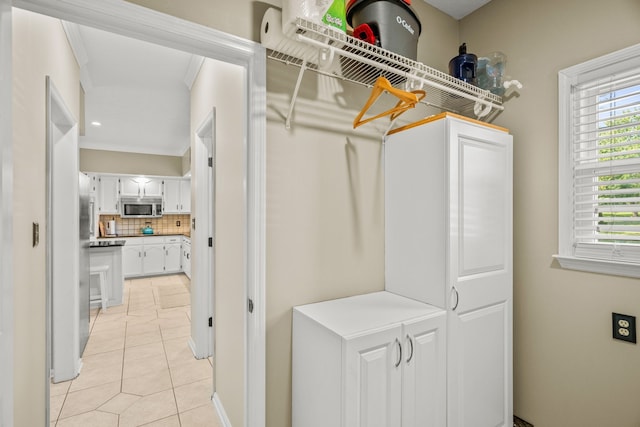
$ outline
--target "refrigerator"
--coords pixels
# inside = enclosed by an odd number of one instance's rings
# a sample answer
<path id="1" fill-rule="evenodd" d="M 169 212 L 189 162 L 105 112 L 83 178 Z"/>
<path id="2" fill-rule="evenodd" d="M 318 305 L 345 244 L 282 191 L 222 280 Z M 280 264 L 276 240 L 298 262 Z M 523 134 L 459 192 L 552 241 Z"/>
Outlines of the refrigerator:
<path id="1" fill-rule="evenodd" d="M 79 276 L 79 323 L 80 355 L 82 355 L 89 337 L 90 311 L 90 257 L 89 253 L 91 213 L 90 212 L 90 199 L 89 195 L 90 187 L 90 178 L 80 171 L 79 176 Z"/>

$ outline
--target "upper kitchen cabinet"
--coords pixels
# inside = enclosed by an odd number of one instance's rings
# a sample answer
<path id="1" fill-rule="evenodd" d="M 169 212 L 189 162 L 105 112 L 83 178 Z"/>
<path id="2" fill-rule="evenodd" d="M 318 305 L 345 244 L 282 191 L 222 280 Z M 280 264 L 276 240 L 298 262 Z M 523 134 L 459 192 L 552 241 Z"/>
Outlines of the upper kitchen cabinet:
<path id="1" fill-rule="evenodd" d="M 90 185 L 89 190 L 89 196 L 93 198 L 97 198 L 98 197 L 99 189 L 99 178 L 100 178 L 97 174 L 93 173 L 88 173 L 87 175 L 89 178 Z"/>
<path id="2" fill-rule="evenodd" d="M 98 193 L 99 197 L 98 210 L 100 214 L 118 214 L 119 190 L 119 181 L 118 177 L 110 176 L 101 176 L 99 179 L 99 189 Z"/>
<path id="3" fill-rule="evenodd" d="M 190 199 L 191 195 L 190 184 L 191 183 L 190 179 L 165 179 L 164 184 L 164 213 L 171 214 L 183 214 L 190 213 Z"/>
<path id="4" fill-rule="evenodd" d="M 162 197 L 163 188 L 162 179 L 158 178 L 151 178 L 135 176 L 120 177 L 121 184 L 120 195 L 126 197 Z"/>

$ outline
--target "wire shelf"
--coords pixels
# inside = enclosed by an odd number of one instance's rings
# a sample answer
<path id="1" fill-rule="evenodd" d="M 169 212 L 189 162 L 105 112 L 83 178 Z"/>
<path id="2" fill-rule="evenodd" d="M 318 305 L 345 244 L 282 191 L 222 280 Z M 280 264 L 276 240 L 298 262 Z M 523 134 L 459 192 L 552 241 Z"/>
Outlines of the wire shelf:
<path id="1" fill-rule="evenodd" d="M 421 102 L 444 110 L 479 119 L 488 117 L 490 112 L 503 109 L 501 97 L 455 78 L 435 69 L 392 52 L 357 39 L 331 27 L 297 18 L 295 27 L 269 52 L 269 58 L 291 65 L 366 86 L 371 87 L 379 76 L 385 76 L 394 86 L 407 90 L 423 89 L 428 94 Z"/>

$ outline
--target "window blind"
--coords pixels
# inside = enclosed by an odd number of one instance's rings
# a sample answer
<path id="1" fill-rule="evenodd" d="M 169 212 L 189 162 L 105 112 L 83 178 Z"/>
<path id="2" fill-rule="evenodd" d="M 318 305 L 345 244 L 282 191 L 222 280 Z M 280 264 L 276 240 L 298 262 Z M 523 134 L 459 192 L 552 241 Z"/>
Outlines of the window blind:
<path id="1" fill-rule="evenodd" d="M 571 99 L 573 178 L 573 226 L 575 255 L 594 258 L 625 258 L 634 262 L 640 261 L 640 72 L 636 70 L 630 72 L 619 73 L 595 80 L 579 82 L 572 86 Z"/>

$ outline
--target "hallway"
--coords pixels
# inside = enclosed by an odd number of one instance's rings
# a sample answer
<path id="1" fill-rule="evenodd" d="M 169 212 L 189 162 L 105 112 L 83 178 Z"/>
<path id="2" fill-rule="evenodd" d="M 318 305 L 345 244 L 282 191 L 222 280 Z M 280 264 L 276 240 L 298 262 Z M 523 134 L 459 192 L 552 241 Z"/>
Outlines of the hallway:
<path id="1" fill-rule="evenodd" d="M 51 385 L 51 426 L 66 427 L 71 426 L 114 427 L 137 426 L 220 426 L 211 400 L 212 384 L 212 359 L 195 360 L 188 344 L 190 329 L 190 308 L 189 279 L 183 274 L 176 275 L 126 280 L 123 306 L 109 307 L 106 312 L 92 310 L 89 340 L 82 358 L 83 366 L 80 375 L 74 380 Z"/>

